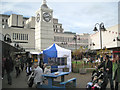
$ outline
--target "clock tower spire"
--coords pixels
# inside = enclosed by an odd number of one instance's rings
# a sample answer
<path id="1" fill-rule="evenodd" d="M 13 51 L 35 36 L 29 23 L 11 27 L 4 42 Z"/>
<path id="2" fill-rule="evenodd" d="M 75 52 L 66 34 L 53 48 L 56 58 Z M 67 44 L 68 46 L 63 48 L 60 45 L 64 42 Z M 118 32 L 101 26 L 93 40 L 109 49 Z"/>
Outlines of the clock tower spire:
<path id="1" fill-rule="evenodd" d="M 52 45 L 54 41 L 54 37 L 53 24 L 53 10 L 48 7 L 46 3 L 47 3 L 46 0 L 42 0 L 42 2 L 41 6 L 36 12 L 36 16 L 35 31 L 35 48 L 39 50 L 43 50 L 47 48 L 51 45 Z"/>

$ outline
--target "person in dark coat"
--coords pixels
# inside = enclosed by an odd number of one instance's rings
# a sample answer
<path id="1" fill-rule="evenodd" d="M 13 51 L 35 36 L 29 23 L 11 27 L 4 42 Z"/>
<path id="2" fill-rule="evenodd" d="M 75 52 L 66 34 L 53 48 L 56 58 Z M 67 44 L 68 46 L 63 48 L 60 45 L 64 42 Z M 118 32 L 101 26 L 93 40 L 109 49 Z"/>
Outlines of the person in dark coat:
<path id="1" fill-rule="evenodd" d="M 16 75 L 16 79 L 20 73 L 20 61 L 17 57 L 15 60 L 15 65 Z"/>
<path id="2" fill-rule="evenodd" d="M 24 60 L 22 55 L 20 58 L 21 69 L 23 72 L 24 68 Z"/>
<path id="3" fill-rule="evenodd" d="M 115 80 L 115 90 L 118 90 L 118 88 L 120 81 L 120 56 L 118 55 L 116 55 L 116 58 L 114 63 L 113 64 L 113 80 Z"/>
<path id="4" fill-rule="evenodd" d="M 11 57 L 9 55 L 6 59 L 5 63 L 4 63 L 7 74 L 7 78 L 9 86 L 10 85 L 12 85 L 12 81 L 11 72 L 13 69 L 13 62 Z"/>
<path id="5" fill-rule="evenodd" d="M 4 76 L 5 67 L 5 63 L 6 59 L 3 55 L 2 60 L 2 80 Z"/>
<path id="6" fill-rule="evenodd" d="M 109 56 L 107 54 L 105 57 L 104 55 L 104 60 L 101 64 L 101 65 L 98 66 L 98 70 L 99 69 L 103 67 L 105 72 L 107 73 L 107 78 L 109 79 L 110 83 L 111 90 L 114 90 L 114 87 L 112 77 L 112 61 L 109 60 Z M 106 83 L 106 85 L 107 85 L 107 84 Z"/>

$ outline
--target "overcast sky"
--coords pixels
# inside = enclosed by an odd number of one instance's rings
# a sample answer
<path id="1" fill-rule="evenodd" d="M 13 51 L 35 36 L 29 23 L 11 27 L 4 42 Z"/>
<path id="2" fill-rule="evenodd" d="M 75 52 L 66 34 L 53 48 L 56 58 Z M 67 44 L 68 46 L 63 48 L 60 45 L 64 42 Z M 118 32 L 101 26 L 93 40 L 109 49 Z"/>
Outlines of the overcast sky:
<path id="1" fill-rule="evenodd" d="M 118 0 L 106 0 L 106 2 L 102 1 L 100 2 L 97 0 L 96 1 L 94 0 L 91 1 L 89 0 L 89 2 L 86 0 L 83 2 L 80 0 L 47 0 L 47 5 L 52 9 L 53 9 L 54 18 L 58 18 L 59 19 L 59 23 L 62 23 L 63 27 L 65 31 L 69 31 L 79 33 L 93 33 L 94 24 L 103 22 L 106 28 L 107 27 L 113 26 L 117 24 L 118 24 Z M 1 12 L 3 14 L 20 14 L 26 17 L 28 17 L 35 16 L 35 12 L 40 8 L 42 0 L 30 0 L 32 1 L 25 0 L 27 1 L 21 0 L 5 0 L 5 3 L 3 0 L 2 3 L 0 6 L 2 7 Z"/>

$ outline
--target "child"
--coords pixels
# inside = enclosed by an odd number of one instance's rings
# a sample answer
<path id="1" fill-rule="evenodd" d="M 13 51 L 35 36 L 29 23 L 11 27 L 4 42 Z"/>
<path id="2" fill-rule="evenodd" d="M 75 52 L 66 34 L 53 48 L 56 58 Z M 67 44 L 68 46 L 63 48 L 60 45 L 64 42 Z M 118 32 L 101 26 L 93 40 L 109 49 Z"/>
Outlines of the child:
<path id="1" fill-rule="evenodd" d="M 51 73 L 51 67 L 50 66 L 46 66 L 44 72 L 44 74 L 48 74 Z"/>

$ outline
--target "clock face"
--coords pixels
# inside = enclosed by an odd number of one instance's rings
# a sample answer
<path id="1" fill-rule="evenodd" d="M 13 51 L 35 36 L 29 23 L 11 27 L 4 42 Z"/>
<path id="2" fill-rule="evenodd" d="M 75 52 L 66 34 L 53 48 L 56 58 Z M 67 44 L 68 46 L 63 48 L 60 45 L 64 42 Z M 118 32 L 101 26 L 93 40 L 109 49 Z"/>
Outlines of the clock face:
<path id="1" fill-rule="evenodd" d="M 40 18 L 40 14 L 38 12 L 36 19 L 37 22 L 39 22 Z"/>
<path id="2" fill-rule="evenodd" d="M 48 13 L 44 13 L 43 15 L 43 19 L 47 22 L 49 22 L 51 19 L 51 15 Z"/>

